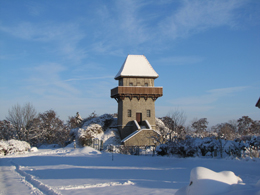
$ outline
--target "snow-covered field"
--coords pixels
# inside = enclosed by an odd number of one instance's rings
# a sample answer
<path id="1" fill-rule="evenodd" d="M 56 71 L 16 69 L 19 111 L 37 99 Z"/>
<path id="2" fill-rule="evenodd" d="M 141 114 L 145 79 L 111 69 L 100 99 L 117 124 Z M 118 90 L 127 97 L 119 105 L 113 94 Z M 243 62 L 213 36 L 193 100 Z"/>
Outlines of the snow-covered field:
<path id="1" fill-rule="evenodd" d="M 182 195 L 187 194 L 214 194 L 237 195 L 247 194 L 254 195 L 260 195 L 260 159 L 250 160 L 199 158 L 184 158 L 149 156 L 134 156 L 117 154 L 105 153 L 97 151 L 89 147 L 75 149 L 71 147 L 51 149 L 41 149 L 29 153 L 4 156 L 0 157 L 0 194 L 94 194 L 172 194 Z M 221 172 L 223 171 L 233 171 L 231 172 Z"/>

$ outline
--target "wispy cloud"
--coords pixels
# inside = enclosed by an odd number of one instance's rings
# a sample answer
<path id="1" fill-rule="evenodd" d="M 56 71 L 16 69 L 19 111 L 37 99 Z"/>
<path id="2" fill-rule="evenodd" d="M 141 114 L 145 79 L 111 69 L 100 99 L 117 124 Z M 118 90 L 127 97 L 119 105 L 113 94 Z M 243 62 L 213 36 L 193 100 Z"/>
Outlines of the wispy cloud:
<path id="1" fill-rule="evenodd" d="M 123 53 L 117 49 L 125 50 L 127 47 L 127 52 L 149 52 L 151 49 L 156 50 L 160 50 L 160 48 L 164 48 L 178 38 L 184 38 L 209 29 L 225 26 L 233 27 L 237 25 L 237 14 L 234 12 L 244 4 L 244 0 L 222 0 L 216 1 L 184 0 L 186 1 L 170 2 L 165 3 L 155 2 L 152 6 L 157 6 L 156 13 L 147 12 L 149 6 L 151 6 L 148 1 L 115 1 L 115 6 L 101 6 L 97 12 L 99 17 L 99 22 L 101 22 L 104 27 L 102 33 L 97 32 L 97 36 L 100 38 L 97 42 L 93 43 L 93 49 L 100 53 L 108 53 L 112 51 L 117 50 L 116 54 Z M 176 57 L 176 59 L 171 59 L 181 63 L 187 63 L 184 60 Z M 163 10 L 167 10 L 167 14 L 162 11 Z M 189 60 L 199 60 L 194 58 Z M 168 9 L 172 9 L 171 13 Z"/>
<path id="2" fill-rule="evenodd" d="M 33 41 L 52 44 L 55 46 L 52 49 L 53 52 L 61 54 L 65 56 L 66 58 L 79 61 L 87 56 L 86 51 L 78 46 L 79 41 L 81 41 L 85 36 L 83 32 L 79 29 L 79 24 L 75 23 L 63 23 L 55 24 L 57 23 L 48 22 L 37 24 L 29 22 L 21 22 L 13 26 L 0 26 L 0 30 L 10 34 L 16 37 L 30 41 Z"/>
<path id="3" fill-rule="evenodd" d="M 25 5 L 25 8 L 28 10 L 26 10 L 30 15 L 34 17 L 34 16 L 38 16 L 45 12 L 46 11 L 46 7 L 42 5 L 38 2 L 32 1 L 27 1 Z"/>
<path id="4" fill-rule="evenodd" d="M 193 0 L 195 1 L 184 0 L 181 8 L 176 12 L 175 12 L 160 23 L 161 29 L 163 34 L 175 39 L 179 37 L 183 37 L 209 29 L 221 26 L 228 26 L 232 27 L 236 25 L 236 20 L 234 12 L 239 7 L 244 4 L 244 0 L 230 0 L 208 1 Z"/>
<path id="5" fill-rule="evenodd" d="M 53 63 L 45 63 L 45 64 L 37 66 L 31 70 L 27 70 L 30 72 L 30 76 L 26 80 L 27 83 L 26 88 L 31 92 L 29 93 L 40 95 L 43 97 L 50 96 L 54 95 L 59 97 L 63 96 L 67 96 L 68 97 L 72 95 L 70 94 L 80 94 L 79 90 L 74 87 L 61 79 L 61 74 L 63 71 L 67 71 L 65 67 L 59 64 Z"/>
<path id="6" fill-rule="evenodd" d="M 122 55 L 126 52 L 149 52 L 151 49 L 156 50 L 167 47 L 169 43 L 177 38 L 182 38 L 212 28 L 223 26 L 228 26 L 232 27 L 237 25 L 235 10 L 244 4 L 244 0 L 228 0 L 210 1 L 190 0 L 162 3 L 158 2 L 136 1 L 130 1 L 115 1 L 99 6 L 94 7 L 94 10 L 87 10 L 94 14 L 92 19 L 82 17 L 79 19 L 64 23 L 51 22 L 35 23 L 25 21 L 9 26 L 0 25 L 1 30 L 20 38 L 31 41 L 47 42 L 55 44 L 53 51 L 62 54 L 67 58 L 79 61 L 87 57 L 91 53 L 104 53 L 112 55 Z M 43 8 L 35 6 L 28 5 L 32 14 L 40 14 Z M 149 8 L 156 9 L 156 12 L 151 12 Z M 166 14 L 163 10 L 167 10 Z M 84 42 L 84 46 L 80 43 Z"/>
<path id="7" fill-rule="evenodd" d="M 100 6 L 96 11 L 98 20 L 98 25 L 102 23 L 102 29 L 96 28 L 95 38 L 99 41 L 94 42 L 92 47 L 96 52 L 103 53 L 108 53 L 112 55 L 124 55 L 126 46 L 128 52 L 135 50 L 140 50 L 140 46 L 144 43 L 149 43 L 154 37 L 156 33 L 156 29 L 150 29 L 154 26 L 148 24 L 151 24 L 152 18 L 148 17 L 144 14 L 143 10 L 146 9 L 147 1 L 115 1 L 113 6 L 110 5 L 112 4 Z"/>
<path id="8" fill-rule="evenodd" d="M 218 89 L 213 89 L 206 92 L 207 93 L 200 96 L 197 96 L 187 97 L 175 99 L 170 101 L 173 105 L 184 106 L 191 106 L 189 105 L 196 106 L 215 106 L 211 104 L 221 99 L 222 98 L 233 95 L 238 92 L 242 91 L 248 88 L 247 86 L 241 86 L 239 87 L 224 88 Z"/>
<path id="9" fill-rule="evenodd" d="M 125 36 L 125 41 L 129 41 L 131 43 L 139 43 L 139 44 L 147 41 L 150 40 L 150 33 L 148 33 L 147 24 L 146 22 L 150 19 L 148 18 L 142 17 L 141 11 L 142 9 L 146 4 L 142 2 L 130 1 L 117 1 L 117 5 L 119 12 L 120 17 L 118 23 L 119 21 L 119 26 L 122 31 L 124 32 Z"/>

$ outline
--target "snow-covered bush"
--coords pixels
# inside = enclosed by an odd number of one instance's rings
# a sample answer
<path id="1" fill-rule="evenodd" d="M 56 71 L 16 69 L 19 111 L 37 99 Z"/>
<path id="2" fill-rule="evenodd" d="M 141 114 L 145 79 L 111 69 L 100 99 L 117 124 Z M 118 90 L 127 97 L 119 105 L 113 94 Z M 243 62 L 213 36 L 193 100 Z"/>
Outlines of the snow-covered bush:
<path id="1" fill-rule="evenodd" d="M 88 126 L 87 127 L 86 129 L 80 128 L 78 131 L 78 140 L 80 145 L 85 146 L 89 145 L 89 143 L 88 143 L 90 139 L 97 138 L 101 137 L 104 133 L 102 127 L 98 124 L 92 124 Z"/>
<path id="2" fill-rule="evenodd" d="M 163 156 L 168 154 L 168 149 L 169 149 L 168 145 L 164 144 L 160 144 L 160 145 L 156 147 L 156 153 L 159 155 Z"/>
<path id="3" fill-rule="evenodd" d="M 0 140 L 3 140 L 1 139 L 6 140 L 15 139 L 15 138 L 17 135 L 17 133 L 14 127 L 11 123 L 10 121 L 4 120 L 2 121 L 0 121 Z"/>
<path id="4" fill-rule="evenodd" d="M 36 147 L 32 147 L 30 150 L 30 152 L 37 152 L 38 150 L 38 148 Z"/>
<path id="5" fill-rule="evenodd" d="M 29 152 L 31 147 L 30 148 L 30 144 L 24 141 L 15 140 L 11 139 L 13 140 L 5 141 L 0 141 L 0 155 L 6 155 L 11 154 L 22 153 Z"/>
<path id="6" fill-rule="evenodd" d="M 162 135 L 164 140 L 166 140 L 171 139 L 169 138 L 179 135 L 174 131 L 173 131 L 167 127 L 161 119 L 157 118 L 155 118 L 156 127 L 156 131 L 157 131 Z"/>
<path id="7" fill-rule="evenodd" d="M 71 135 L 73 139 L 75 139 L 80 146 L 89 145 L 92 139 L 96 138 L 103 141 L 103 147 L 105 148 L 110 144 L 120 144 L 121 139 L 120 138 L 118 131 L 116 127 L 117 123 L 117 119 L 112 116 L 113 115 L 107 114 L 105 114 L 98 117 L 91 117 L 87 120 L 83 120 L 85 121 L 81 128 L 77 128 L 71 129 L 70 134 Z"/>
<path id="8" fill-rule="evenodd" d="M 259 137 L 253 136 L 251 139 L 244 142 L 242 140 L 238 140 L 230 141 L 231 140 L 218 139 L 214 137 L 197 138 L 186 136 L 186 140 L 177 139 L 173 141 L 169 141 L 164 144 L 159 145 L 156 150 L 158 155 L 167 155 L 174 154 L 178 155 L 182 157 L 208 156 L 217 156 L 223 158 L 228 156 L 241 157 L 241 152 L 243 153 L 242 157 L 248 157 L 246 156 L 255 157 L 259 157 L 260 146 L 258 146 L 259 142 Z"/>
<path id="9" fill-rule="evenodd" d="M 92 118 L 91 118 L 85 122 L 84 123 L 82 126 L 83 129 L 84 127 L 84 129 L 91 124 L 99 124 L 102 128 L 105 131 L 108 126 L 110 125 L 114 118 L 113 119 L 112 115 L 108 114 L 104 114 L 98 117 Z"/>
<path id="10" fill-rule="evenodd" d="M 8 147 L 8 142 L 6 141 L 0 140 L 0 156 L 6 155 Z"/>
<path id="11" fill-rule="evenodd" d="M 83 120 L 78 111 L 76 114 L 76 116 L 69 116 L 69 121 L 68 119 L 67 123 L 69 127 L 69 128 L 73 128 L 80 127 L 82 126 Z"/>

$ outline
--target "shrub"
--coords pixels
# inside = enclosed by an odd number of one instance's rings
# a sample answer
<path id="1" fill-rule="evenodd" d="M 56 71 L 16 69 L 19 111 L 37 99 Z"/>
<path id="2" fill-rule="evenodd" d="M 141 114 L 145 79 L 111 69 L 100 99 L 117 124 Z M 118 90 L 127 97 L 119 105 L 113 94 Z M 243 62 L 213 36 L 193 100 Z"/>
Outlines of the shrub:
<path id="1" fill-rule="evenodd" d="M 0 141 L 0 155 L 7 155 L 11 154 L 22 153 L 29 152 L 31 147 L 30 148 L 30 144 L 24 141 L 22 141 L 11 139 L 13 140 L 5 141 Z"/>

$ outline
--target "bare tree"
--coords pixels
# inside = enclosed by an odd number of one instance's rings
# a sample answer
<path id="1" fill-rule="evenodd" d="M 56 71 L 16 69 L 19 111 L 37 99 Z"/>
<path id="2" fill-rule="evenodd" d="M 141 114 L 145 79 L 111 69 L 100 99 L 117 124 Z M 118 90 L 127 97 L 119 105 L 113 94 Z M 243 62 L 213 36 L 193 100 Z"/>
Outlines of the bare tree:
<path id="1" fill-rule="evenodd" d="M 247 134 L 251 133 L 252 126 L 254 122 L 250 117 L 246 116 L 241 116 L 243 117 L 237 120 L 238 124 L 238 130 L 239 134 L 247 135 Z"/>
<path id="2" fill-rule="evenodd" d="M 14 127 L 16 131 L 17 138 L 20 140 L 24 140 L 27 141 L 28 139 L 28 133 L 27 129 L 30 123 L 35 117 L 37 113 L 35 109 L 31 103 L 27 103 L 23 106 L 18 105 L 20 104 L 15 105 L 10 109 L 8 111 L 8 115 L 6 118 L 6 120 L 10 121 L 11 123 Z"/>
<path id="3" fill-rule="evenodd" d="M 220 123 L 222 124 L 218 124 L 211 128 L 215 130 L 214 131 L 218 133 L 218 137 L 222 137 L 222 136 L 229 140 L 231 140 L 235 139 L 236 135 L 235 134 L 236 130 L 234 126 L 232 124 L 228 123 Z"/>
<path id="4" fill-rule="evenodd" d="M 173 120 L 174 121 L 174 125 L 177 126 L 184 126 L 184 125 L 186 121 L 187 117 L 184 111 L 182 110 L 176 109 L 173 111 L 168 113 L 167 116 Z"/>
<path id="5" fill-rule="evenodd" d="M 197 133 L 204 133 L 206 131 L 208 123 L 207 118 L 202 118 L 197 121 L 193 122 L 191 127 L 196 130 L 194 131 Z"/>
<path id="6" fill-rule="evenodd" d="M 235 131 L 236 135 L 238 132 L 238 124 L 237 120 L 233 119 L 231 120 L 228 121 L 228 122 L 232 127 Z"/>
<path id="7" fill-rule="evenodd" d="M 62 120 L 59 119 L 55 111 L 51 110 L 50 110 L 43 113 L 40 113 L 37 118 L 34 119 L 29 129 L 30 133 L 30 142 L 32 145 L 47 144 L 55 144 L 64 145 L 67 140 L 68 140 L 69 136 L 69 130 L 68 126 L 64 124 Z"/>
<path id="8" fill-rule="evenodd" d="M 73 117 L 69 117 L 69 121 L 68 119 L 67 124 L 68 124 L 70 129 L 77 128 L 75 127 L 80 127 L 82 126 L 82 122 L 83 120 L 79 114 L 79 112 L 77 112 L 75 117 L 71 116 Z"/>
<path id="9" fill-rule="evenodd" d="M 260 135 L 260 120 L 255 120 L 251 126 L 251 132 L 256 135 Z"/>
<path id="10" fill-rule="evenodd" d="M 184 125 L 186 121 L 187 117 L 184 111 L 183 110 L 175 109 L 175 110 L 168 113 L 167 116 L 163 117 L 162 120 L 164 122 L 165 126 L 169 128 L 170 130 L 170 139 L 172 139 L 172 133 L 176 132 L 179 136 L 183 137 L 186 133 L 185 130 Z"/>

